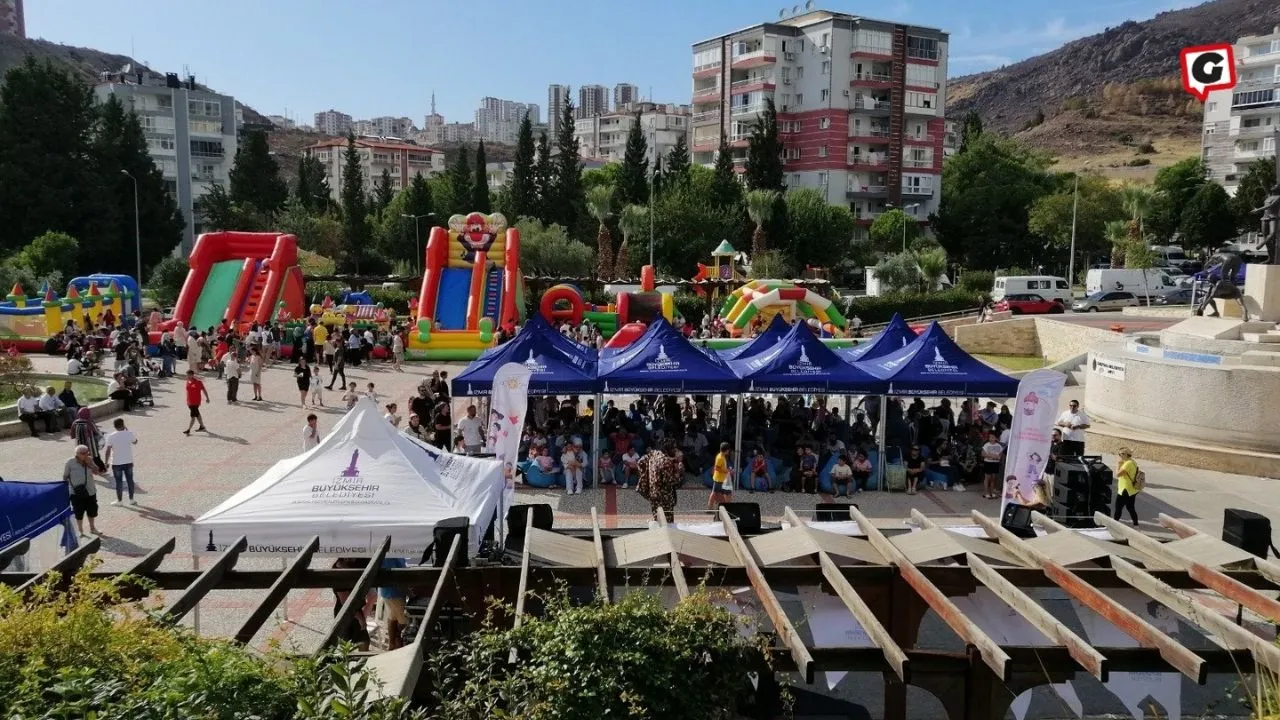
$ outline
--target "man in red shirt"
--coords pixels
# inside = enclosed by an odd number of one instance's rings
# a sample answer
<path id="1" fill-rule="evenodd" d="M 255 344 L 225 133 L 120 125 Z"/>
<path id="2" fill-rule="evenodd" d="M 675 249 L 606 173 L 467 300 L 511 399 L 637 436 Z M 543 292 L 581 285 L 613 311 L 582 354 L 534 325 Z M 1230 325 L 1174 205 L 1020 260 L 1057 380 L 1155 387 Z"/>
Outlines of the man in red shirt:
<path id="1" fill-rule="evenodd" d="M 200 412 L 201 396 L 208 403 L 209 395 L 204 384 L 193 370 L 188 370 L 185 386 L 186 402 L 190 412 L 190 418 L 188 427 L 182 434 L 189 436 L 193 425 L 199 422 L 198 430 L 207 432 Z"/>

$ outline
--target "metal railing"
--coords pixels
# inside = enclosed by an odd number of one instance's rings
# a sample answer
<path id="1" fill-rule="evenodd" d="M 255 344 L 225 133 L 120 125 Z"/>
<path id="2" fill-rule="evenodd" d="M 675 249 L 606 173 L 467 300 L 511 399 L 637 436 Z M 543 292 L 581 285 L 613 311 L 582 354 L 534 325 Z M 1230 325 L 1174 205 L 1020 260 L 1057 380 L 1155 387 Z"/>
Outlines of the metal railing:
<path id="1" fill-rule="evenodd" d="M 708 96 L 713 96 L 718 94 L 720 89 L 717 85 L 713 85 L 706 88 L 700 88 L 702 89 L 695 88 L 692 93 L 692 97 L 696 98 Z"/>
<path id="2" fill-rule="evenodd" d="M 892 79 L 890 75 L 886 73 L 864 72 L 856 72 L 853 77 L 853 81 L 865 81 L 886 82 L 890 82 Z"/>
<path id="3" fill-rule="evenodd" d="M 692 72 L 696 73 L 721 67 L 723 65 L 722 61 L 715 61 L 715 62 L 699 65 L 695 65 Z"/>
<path id="4" fill-rule="evenodd" d="M 904 141 L 920 143 L 932 143 L 935 137 L 929 134 L 925 134 L 923 135 L 904 135 Z"/>
<path id="5" fill-rule="evenodd" d="M 1264 137 L 1274 135 L 1278 126 L 1272 125 L 1270 126 L 1262 126 L 1242 127 L 1230 130 L 1229 136 L 1234 137 Z"/>
<path id="6" fill-rule="evenodd" d="M 734 115 L 752 114 L 755 113 L 762 112 L 766 107 L 764 103 L 756 103 L 745 106 L 733 106 L 731 114 Z"/>
<path id="7" fill-rule="evenodd" d="M 884 193 L 888 187 L 884 185 L 859 185 L 857 186 L 850 186 L 846 189 L 848 193 L 862 193 L 877 194 Z"/>
<path id="8" fill-rule="evenodd" d="M 901 189 L 902 194 L 907 195 L 933 195 L 933 188 L 930 186 L 907 186 L 903 185 Z"/>
<path id="9" fill-rule="evenodd" d="M 739 88 L 756 84 L 769 84 L 774 83 L 772 75 L 763 75 L 755 77 L 732 82 L 729 88 Z"/>
<path id="10" fill-rule="evenodd" d="M 932 168 L 934 164 L 933 160 L 911 159 L 905 159 L 903 162 L 903 166 L 909 168 Z"/>
<path id="11" fill-rule="evenodd" d="M 858 155 L 849 155 L 847 164 L 863 166 L 876 167 L 887 166 L 888 160 L 886 156 Z"/>
<path id="12" fill-rule="evenodd" d="M 880 101 L 863 99 L 863 100 L 854 102 L 851 107 L 851 111 L 868 110 L 889 110 L 892 104 L 887 100 Z"/>
<path id="13" fill-rule="evenodd" d="M 718 109 L 709 111 L 700 113 L 696 113 L 691 116 L 691 122 L 696 123 L 708 120 L 712 120 L 719 119 L 721 115 L 721 111 Z"/>
<path id="14" fill-rule="evenodd" d="M 865 53 L 883 55 L 888 56 L 892 55 L 892 49 L 887 47 L 879 47 L 866 44 L 855 44 L 852 48 L 852 52 L 857 53 Z"/>

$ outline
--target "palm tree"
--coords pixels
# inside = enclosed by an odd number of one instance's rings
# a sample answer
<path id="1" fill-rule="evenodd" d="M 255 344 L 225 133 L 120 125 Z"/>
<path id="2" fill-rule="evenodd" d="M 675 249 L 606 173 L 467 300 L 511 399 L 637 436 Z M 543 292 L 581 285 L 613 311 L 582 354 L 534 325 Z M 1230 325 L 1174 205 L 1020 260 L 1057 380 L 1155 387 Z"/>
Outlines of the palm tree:
<path id="1" fill-rule="evenodd" d="M 755 228 L 752 239 L 752 259 L 762 255 L 767 251 L 767 240 L 764 227 L 772 218 L 776 203 L 780 196 L 779 191 L 767 190 L 752 190 L 746 194 L 745 198 L 747 211 L 750 218 L 755 224 Z"/>
<path id="2" fill-rule="evenodd" d="M 1107 222 L 1105 226 L 1105 235 L 1112 247 L 1110 263 L 1112 269 L 1124 268 L 1125 263 L 1125 246 L 1131 241 L 1129 232 L 1130 222 L 1121 220 Z"/>
<path id="3" fill-rule="evenodd" d="M 948 257 L 946 251 L 940 247 L 933 247 L 916 253 L 916 260 L 926 292 L 930 292 L 938 288 L 939 282 L 945 274 L 948 262 Z"/>
<path id="4" fill-rule="evenodd" d="M 649 208 L 644 206 L 632 204 L 623 208 L 618 217 L 618 224 L 623 236 L 623 241 L 618 250 L 614 265 L 616 277 L 625 278 L 630 276 L 628 251 L 631 240 L 641 236 L 649 222 Z"/>
<path id="5" fill-rule="evenodd" d="M 599 279 L 604 280 L 612 274 L 614 267 L 612 241 L 607 222 L 612 215 L 614 188 L 609 185 L 602 185 L 591 188 L 586 194 L 586 205 L 589 212 L 599 223 L 597 238 L 597 274 Z"/>
<path id="6" fill-rule="evenodd" d="M 1129 184 L 1125 186 L 1122 191 L 1123 202 L 1125 210 L 1131 215 L 1128 231 L 1131 240 L 1143 240 L 1145 236 L 1143 225 L 1144 216 L 1151 212 L 1156 195 L 1150 186 Z"/>

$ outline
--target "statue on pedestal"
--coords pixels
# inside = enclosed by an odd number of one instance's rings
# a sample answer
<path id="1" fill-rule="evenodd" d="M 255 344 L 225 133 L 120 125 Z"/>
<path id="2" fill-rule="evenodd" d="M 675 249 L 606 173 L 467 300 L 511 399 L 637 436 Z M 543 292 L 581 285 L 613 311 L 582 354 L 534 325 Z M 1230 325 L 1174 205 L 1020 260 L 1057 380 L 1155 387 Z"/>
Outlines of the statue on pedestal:
<path id="1" fill-rule="evenodd" d="M 1261 208 L 1262 216 L 1261 234 L 1268 257 L 1267 264 L 1274 265 L 1280 265 L 1280 226 L 1280 181 L 1269 192 L 1269 194 Z"/>
<path id="2" fill-rule="evenodd" d="M 1209 266 L 1211 270 L 1216 264 L 1219 275 L 1209 290 L 1197 306 L 1194 315 L 1203 317 L 1205 309 L 1212 306 L 1214 317 L 1221 317 L 1221 313 L 1216 304 L 1217 299 L 1240 301 L 1244 316 L 1244 320 L 1248 321 L 1248 311 L 1243 302 L 1243 293 L 1241 289 L 1235 282 L 1235 277 L 1241 268 L 1242 262 L 1241 256 L 1233 252 L 1219 252 L 1210 261 Z"/>

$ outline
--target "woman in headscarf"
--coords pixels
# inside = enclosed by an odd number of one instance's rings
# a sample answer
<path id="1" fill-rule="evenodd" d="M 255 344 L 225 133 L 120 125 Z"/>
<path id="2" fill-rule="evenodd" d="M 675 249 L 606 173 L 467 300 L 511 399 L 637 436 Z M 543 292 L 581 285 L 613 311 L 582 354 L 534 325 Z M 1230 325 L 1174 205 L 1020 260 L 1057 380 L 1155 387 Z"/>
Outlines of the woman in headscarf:
<path id="1" fill-rule="evenodd" d="M 429 432 L 428 428 L 421 424 L 420 416 L 415 413 L 411 413 L 408 418 L 408 423 L 406 428 L 404 428 L 404 432 L 416 438 L 425 442 L 429 442 L 433 439 L 433 435 Z"/>
<path id="2" fill-rule="evenodd" d="M 106 466 L 101 457 L 100 448 L 103 436 L 92 419 L 90 408 L 81 406 L 77 412 L 71 427 L 71 434 L 76 444 L 86 446 L 89 450 L 90 456 L 99 470 L 105 472 Z"/>

